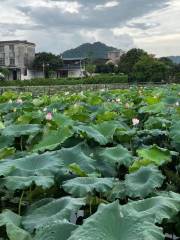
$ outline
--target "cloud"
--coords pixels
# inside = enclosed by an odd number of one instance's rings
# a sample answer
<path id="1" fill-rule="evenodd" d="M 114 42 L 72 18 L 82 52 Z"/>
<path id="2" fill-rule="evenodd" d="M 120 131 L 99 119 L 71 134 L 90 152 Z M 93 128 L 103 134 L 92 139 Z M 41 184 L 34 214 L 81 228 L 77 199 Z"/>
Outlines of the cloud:
<path id="1" fill-rule="evenodd" d="M 94 9 L 97 10 L 102 10 L 106 8 L 110 8 L 115 7 L 119 5 L 119 2 L 117 1 L 110 1 L 108 2 L 104 3 L 106 4 L 100 4 L 95 6 Z"/>
<path id="2" fill-rule="evenodd" d="M 149 51 L 153 51 L 158 54 L 166 55 L 167 47 L 166 41 L 171 42 L 176 46 L 175 42 L 179 41 L 179 37 L 175 34 L 179 34 L 180 24 L 180 15 L 179 17 L 180 5 L 179 0 L 89 0 L 25 0 L 21 1 L 13 0 L 1 0 L 0 11 L 1 11 L 0 26 L 0 35 L 2 40 L 15 38 L 24 39 L 36 42 L 39 50 L 52 51 L 58 53 L 69 48 L 75 47 L 85 42 L 101 41 L 119 48 L 128 49 L 135 46 L 144 48 Z M 173 40 L 166 37 L 168 33 L 172 34 Z M 170 47 L 168 51 L 172 51 L 173 47 Z M 153 41 L 147 41 L 152 37 Z M 163 42 L 162 46 L 159 42 Z M 157 46 L 155 46 L 157 39 Z"/>

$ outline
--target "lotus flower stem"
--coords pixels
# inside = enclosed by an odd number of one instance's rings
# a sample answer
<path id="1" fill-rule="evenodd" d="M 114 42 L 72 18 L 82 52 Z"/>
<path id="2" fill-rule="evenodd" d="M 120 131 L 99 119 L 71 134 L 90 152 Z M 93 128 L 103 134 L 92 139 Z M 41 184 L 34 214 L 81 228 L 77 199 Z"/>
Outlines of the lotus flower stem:
<path id="1" fill-rule="evenodd" d="M 21 215 L 21 210 L 22 202 L 24 194 L 24 190 L 23 190 L 19 201 L 18 212 L 19 215 Z"/>
<path id="2" fill-rule="evenodd" d="M 89 210 L 91 216 L 92 214 L 92 205 L 91 198 L 89 204 Z"/>
<path id="3" fill-rule="evenodd" d="M 21 135 L 20 140 L 20 146 L 22 152 L 23 150 L 23 140 Z"/>
<path id="4" fill-rule="evenodd" d="M 32 190 L 30 185 L 29 190 L 29 201 L 31 204 L 32 200 Z"/>

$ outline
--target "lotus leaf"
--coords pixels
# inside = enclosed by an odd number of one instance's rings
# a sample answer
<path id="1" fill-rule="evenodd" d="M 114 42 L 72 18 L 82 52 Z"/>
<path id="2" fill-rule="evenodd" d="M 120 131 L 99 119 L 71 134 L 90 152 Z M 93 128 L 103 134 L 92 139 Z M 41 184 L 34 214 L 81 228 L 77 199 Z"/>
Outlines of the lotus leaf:
<path id="1" fill-rule="evenodd" d="M 93 195 L 95 191 L 101 193 L 103 193 L 109 190 L 113 187 L 113 179 L 109 178 L 104 178 L 86 177 L 79 177 L 71 180 L 69 180 L 63 183 L 63 187 L 65 191 L 71 194 L 76 197 L 84 197 L 88 195 Z"/>
<path id="2" fill-rule="evenodd" d="M 108 141 L 107 137 L 106 137 L 96 129 L 94 129 L 96 128 L 92 126 L 80 125 L 76 127 L 74 127 L 74 129 L 75 131 L 80 134 L 85 134 L 84 137 L 86 137 L 90 139 L 92 139 L 96 142 L 97 142 L 101 145 L 105 145 L 109 142 Z"/>
<path id="3" fill-rule="evenodd" d="M 60 145 L 66 140 L 73 135 L 73 131 L 67 127 L 64 128 L 56 130 L 51 130 L 46 132 L 43 136 L 41 140 L 33 149 L 35 151 L 42 151 L 40 152 L 47 150 L 53 150 Z"/>
<path id="4" fill-rule="evenodd" d="M 174 121 L 172 124 L 171 128 L 170 129 L 170 136 L 173 142 L 176 146 L 176 147 L 179 152 L 180 140 L 180 121 Z"/>
<path id="5" fill-rule="evenodd" d="M 0 149 L 0 159 L 3 159 L 13 155 L 15 152 L 15 148 L 2 148 L 4 149 Z"/>
<path id="6" fill-rule="evenodd" d="M 77 198 L 66 197 L 59 199 L 54 199 L 43 205 L 41 201 L 39 206 L 35 202 L 35 206 L 32 205 L 28 210 L 26 214 L 23 218 L 22 223 L 25 229 L 26 229 L 32 233 L 34 229 L 38 229 L 41 227 L 46 226 L 51 223 L 61 220 L 65 219 L 69 220 L 72 213 L 72 211 L 78 211 L 84 204 L 85 206 L 85 200 L 81 198 L 81 199 Z"/>
<path id="7" fill-rule="evenodd" d="M 0 149 L 5 148 L 11 146 L 12 146 L 14 139 L 12 136 L 0 136 Z"/>
<path id="8" fill-rule="evenodd" d="M 21 216 L 18 215 L 9 210 L 5 210 L 4 212 L 0 214 L 0 227 L 4 226 L 5 224 L 6 228 L 6 232 L 9 239 L 10 240 L 32 240 L 30 234 L 21 228 L 20 229 L 21 221 Z"/>
<path id="9" fill-rule="evenodd" d="M 126 192 L 128 196 L 136 198 L 137 197 L 143 198 L 148 196 L 151 193 L 157 188 L 161 187 L 163 183 L 165 178 L 162 174 L 158 169 L 158 168 L 152 166 L 148 166 L 146 167 L 142 167 L 137 171 L 133 173 L 129 174 L 127 174 L 125 178 L 125 182 Z"/>
<path id="10" fill-rule="evenodd" d="M 59 221 L 52 222 L 45 225 L 44 225 L 37 230 L 36 233 L 34 240 L 59 240 L 59 239 L 63 240 L 67 240 L 70 236 L 72 231 L 74 231 L 77 227 L 77 226 L 66 221 L 65 220 L 63 221 L 57 220 Z"/>
<path id="11" fill-rule="evenodd" d="M 92 240 L 96 239 L 101 240 L 146 240 L 148 239 L 155 240 L 163 240 L 164 237 L 160 228 L 154 225 L 152 217 L 141 217 L 135 216 L 125 215 L 120 211 L 118 201 L 113 203 L 99 208 L 97 212 L 86 220 L 85 223 L 72 233 L 72 236 L 67 240 Z"/>
<path id="12" fill-rule="evenodd" d="M 130 166 L 130 171 L 135 171 L 139 169 L 140 167 L 149 165 L 154 164 L 158 166 L 160 166 L 163 164 L 172 160 L 171 156 L 171 152 L 170 151 L 166 149 L 160 148 L 158 146 L 154 145 L 149 147 L 148 147 L 137 150 L 138 155 L 140 158 L 140 160 L 135 161 L 131 167 Z"/>
<path id="13" fill-rule="evenodd" d="M 130 152 L 125 148 L 121 145 L 117 145 L 116 147 L 106 148 L 101 150 L 99 154 L 100 157 L 105 161 L 115 167 L 116 165 L 121 166 L 119 165 L 123 165 L 127 167 L 128 167 L 132 164 L 133 160 L 133 158 Z"/>
<path id="14" fill-rule="evenodd" d="M 37 124 L 23 124 L 15 125 L 16 124 L 8 126 L 4 129 L 3 129 L 2 133 L 4 136 L 8 136 L 17 137 L 24 135 L 28 135 L 35 134 L 41 131 L 41 126 Z"/>
<path id="15" fill-rule="evenodd" d="M 0 162 L 1 166 L 0 175 L 6 176 L 7 177 L 3 179 L 3 184 L 8 188 L 11 190 L 22 189 L 32 185 L 34 182 L 37 186 L 41 186 L 44 188 L 48 188 L 53 185 L 54 181 L 54 175 L 58 172 L 62 165 L 61 165 L 59 160 L 55 154 L 53 153 L 46 153 L 41 155 L 35 154 L 14 160 L 4 161 Z"/>
<path id="16" fill-rule="evenodd" d="M 73 164 L 77 164 L 80 168 L 83 171 L 87 173 L 93 173 L 95 170 L 95 166 L 94 168 L 95 162 L 95 160 L 88 156 L 83 150 L 83 146 L 84 145 L 80 144 L 74 147 L 70 148 L 62 148 L 61 150 L 57 151 L 56 155 L 62 162 L 67 169 Z"/>
<path id="17" fill-rule="evenodd" d="M 165 197 L 161 196 L 154 197 L 142 200 L 130 202 L 128 204 L 121 206 L 121 211 L 125 214 L 137 216 L 137 215 L 145 217 L 146 216 L 150 215 L 154 216 L 155 222 L 161 224 L 164 219 L 170 219 L 175 216 L 180 210 L 180 196 L 178 193 L 178 197 L 174 198 L 169 196 Z"/>

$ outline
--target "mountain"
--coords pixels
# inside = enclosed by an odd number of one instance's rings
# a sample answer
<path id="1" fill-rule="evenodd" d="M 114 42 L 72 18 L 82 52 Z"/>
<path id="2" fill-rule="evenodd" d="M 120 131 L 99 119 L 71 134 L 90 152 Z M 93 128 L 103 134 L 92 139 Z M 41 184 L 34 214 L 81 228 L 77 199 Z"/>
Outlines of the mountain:
<path id="1" fill-rule="evenodd" d="M 180 56 L 169 56 L 170 59 L 175 63 L 180 64 Z"/>
<path id="2" fill-rule="evenodd" d="M 107 58 L 107 54 L 108 52 L 113 50 L 117 50 L 116 48 L 108 46 L 103 43 L 99 42 L 96 42 L 92 44 L 90 43 L 86 43 L 81 45 L 76 48 L 65 51 L 62 55 L 65 58 L 73 58 L 77 57 L 77 58 L 81 57 L 94 58 L 92 59 L 105 58 L 105 59 Z"/>

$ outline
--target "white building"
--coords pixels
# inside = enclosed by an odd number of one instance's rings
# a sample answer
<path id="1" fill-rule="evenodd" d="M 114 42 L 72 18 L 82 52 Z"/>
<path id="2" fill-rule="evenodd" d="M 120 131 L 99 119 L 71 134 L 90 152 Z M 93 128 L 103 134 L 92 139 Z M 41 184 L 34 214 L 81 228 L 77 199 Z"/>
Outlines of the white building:
<path id="1" fill-rule="evenodd" d="M 107 63 L 113 63 L 114 65 L 118 64 L 118 63 L 120 60 L 122 56 L 125 52 L 122 50 L 114 50 L 109 52 L 108 53 L 108 59 L 109 59 Z"/>
<path id="2" fill-rule="evenodd" d="M 32 63 L 35 57 L 35 45 L 36 44 L 25 41 L 14 40 L 16 41 L 0 41 L 0 67 L 5 67 L 10 70 L 8 71 L 10 72 L 9 76 L 9 80 L 25 80 L 35 78 L 42 77 L 42 73 L 40 73 L 36 71 L 31 70 Z"/>
<path id="3" fill-rule="evenodd" d="M 58 73 L 58 77 L 62 77 L 75 78 L 84 77 L 86 73 L 85 65 L 86 61 L 86 58 L 62 58 L 63 62 L 63 65 L 61 69 L 59 69 Z"/>

